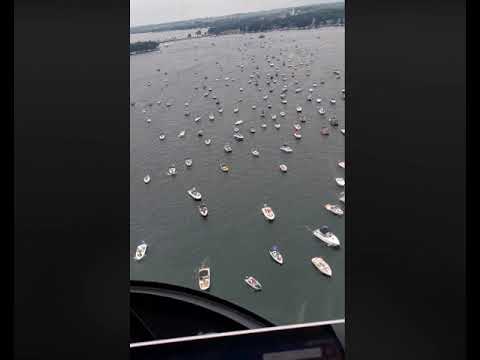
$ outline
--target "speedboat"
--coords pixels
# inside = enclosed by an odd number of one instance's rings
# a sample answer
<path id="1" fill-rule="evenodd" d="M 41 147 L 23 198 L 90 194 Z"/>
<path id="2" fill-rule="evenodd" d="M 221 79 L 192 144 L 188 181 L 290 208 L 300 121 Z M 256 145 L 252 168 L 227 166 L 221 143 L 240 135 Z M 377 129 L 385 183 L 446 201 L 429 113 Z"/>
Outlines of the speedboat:
<path id="1" fill-rule="evenodd" d="M 218 111 L 219 113 L 223 113 L 223 108 L 219 108 Z"/>
<path id="2" fill-rule="evenodd" d="M 336 247 L 340 246 L 340 242 L 338 238 L 331 232 L 329 230 L 327 226 L 321 226 L 323 227 L 313 230 L 313 235 L 327 244 L 327 246 L 332 247 Z"/>
<path id="3" fill-rule="evenodd" d="M 193 162 L 193 160 L 189 158 L 190 159 L 186 159 L 185 161 L 185 165 L 188 167 L 192 166 Z"/>
<path id="4" fill-rule="evenodd" d="M 340 195 L 339 201 L 345 204 L 345 192 L 342 192 Z"/>
<path id="5" fill-rule="evenodd" d="M 276 120 L 277 119 L 277 115 L 275 114 L 274 113 L 271 117 L 272 120 Z"/>
<path id="6" fill-rule="evenodd" d="M 336 100 L 334 99 L 330 99 L 330 103 L 334 105 L 335 103 L 336 105 Z"/>
<path id="7" fill-rule="evenodd" d="M 209 138 L 207 140 L 206 138 L 204 142 L 206 145 L 210 145 L 212 140 Z"/>
<path id="8" fill-rule="evenodd" d="M 277 124 L 274 124 L 274 126 L 276 129 L 280 129 L 281 125 L 279 123 L 275 123 Z"/>
<path id="9" fill-rule="evenodd" d="M 339 163 L 338 161 L 338 166 L 344 169 L 345 169 L 345 162 L 344 161 L 340 161 Z"/>
<path id="10" fill-rule="evenodd" d="M 264 122 L 262 125 L 261 123 L 261 128 L 264 128 L 264 130 L 267 126 Z"/>
<path id="11" fill-rule="evenodd" d="M 237 141 L 241 141 L 244 140 L 244 136 L 243 135 L 239 133 L 235 133 L 233 136 Z"/>
<path id="12" fill-rule="evenodd" d="M 209 116 L 209 120 L 214 120 L 215 118 L 214 114 L 212 112 Z"/>
<path id="13" fill-rule="evenodd" d="M 209 289 L 210 285 L 210 268 L 208 267 L 203 267 L 199 269 L 198 274 L 198 278 L 199 288 L 204 291 Z"/>
<path id="14" fill-rule="evenodd" d="M 322 127 L 321 130 L 321 134 L 324 135 L 329 135 L 329 129 L 326 127 Z"/>
<path id="15" fill-rule="evenodd" d="M 284 117 L 286 114 L 284 111 L 281 111 L 280 114 L 280 116 Z"/>
<path id="16" fill-rule="evenodd" d="M 330 266 L 329 265 L 323 258 L 319 257 L 315 257 L 311 259 L 311 260 L 314 266 L 321 272 L 325 275 L 330 277 L 332 275 L 332 271 Z"/>
<path id="17" fill-rule="evenodd" d="M 271 250 L 269 252 L 273 260 L 279 264 L 283 264 L 283 257 L 276 246 L 273 246 Z"/>
<path id="18" fill-rule="evenodd" d="M 147 118 L 146 121 L 148 123 L 152 122 L 151 121 L 151 118 Z"/>
<path id="19" fill-rule="evenodd" d="M 223 172 L 228 172 L 230 170 L 228 166 L 225 164 L 221 164 L 220 168 L 222 171 Z"/>
<path id="20" fill-rule="evenodd" d="M 236 113 L 238 113 L 239 109 L 238 108 L 234 108 L 233 112 Z"/>
<path id="21" fill-rule="evenodd" d="M 162 134 L 159 135 L 159 139 L 162 140 L 164 140 L 166 137 L 166 135 L 162 133 Z"/>
<path id="22" fill-rule="evenodd" d="M 291 153 L 293 151 L 291 147 L 286 144 L 285 144 L 281 146 L 280 149 L 282 151 L 287 153 Z"/>
<path id="23" fill-rule="evenodd" d="M 345 182 L 344 178 L 338 177 L 339 178 L 335 178 L 335 180 L 338 186 L 344 187 L 345 186 Z"/>
<path id="24" fill-rule="evenodd" d="M 143 243 L 137 246 L 134 258 L 134 260 L 139 261 L 143 259 L 146 253 L 147 248 L 148 246 L 146 243 L 142 242 Z"/>
<path id="25" fill-rule="evenodd" d="M 253 288 L 254 290 L 258 291 L 262 289 L 262 286 L 259 281 L 254 278 L 255 277 L 249 276 L 245 276 L 244 282 L 245 280 L 246 284 Z"/>
<path id="26" fill-rule="evenodd" d="M 242 124 L 243 122 L 243 120 L 239 120 L 235 122 L 235 123 L 233 124 L 237 126 Z"/>
<path id="27" fill-rule="evenodd" d="M 255 110 L 256 109 L 256 105 L 252 105 L 252 109 Z"/>
<path id="28" fill-rule="evenodd" d="M 306 117 L 304 116 L 300 116 L 300 122 L 305 123 L 306 121 Z"/>
<path id="29" fill-rule="evenodd" d="M 260 153 L 259 152 L 257 149 L 252 149 L 251 152 L 253 156 L 258 157 Z"/>
<path id="30" fill-rule="evenodd" d="M 263 214 L 267 220 L 272 221 L 275 219 L 275 215 L 272 209 L 266 204 L 265 203 L 261 210 Z"/>
<path id="31" fill-rule="evenodd" d="M 321 103 L 322 101 L 322 99 L 321 98 L 317 98 L 316 101 L 317 103 Z"/>
<path id="32" fill-rule="evenodd" d="M 296 109 L 297 112 L 302 112 L 302 107 L 301 106 L 297 106 Z"/>
<path id="33" fill-rule="evenodd" d="M 176 170 L 175 165 L 172 164 L 168 169 L 167 174 L 171 176 L 177 175 L 176 174 Z"/>
<path id="34" fill-rule="evenodd" d="M 332 118 L 330 118 L 329 121 L 331 125 L 331 126 L 335 126 L 335 127 L 339 125 L 338 120 L 334 117 Z"/>
<path id="35" fill-rule="evenodd" d="M 292 126 L 296 129 L 294 130 L 298 130 L 297 131 L 301 130 L 301 125 L 297 123 Z"/>
<path id="36" fill-rule="evenodd" d="M 198 136 L 201 137 L 203 136 L 203 130 L 199 130 L 197 133 Z"/>
<path id="37" fill-rule="evenodd" d="M 226 144 L 224 147 L 224 151 L 228 153 L 232 152 L 232 149 L 230 144 Z"/>
<path id="38" fill-rule="evenodd" d="M 310 93 L 307 97 L 307 101 L 312 101 L 312 96 Z"/>
<path id="39" fill-rule="evenodd" d="M 326 209 L 336 215 L 341 216 L 345 213 L 344 212 L 339 206 L 330 204 L 326 204 L 325 207 Z"/>
<path id="40" fill-rule="evenodd" d="M 302 137 L 302 135 L 298 132 L 294 132 L 293 135 L 296 139 L 301 139 Z"/>
<path id="41" fill-rule="evenodd" d="M 187 190 L 187 193 L 195 200 L 201 200 L 202 196 L 200 192 L 197 191 L 195 187 L 190 188 L 192 189 Z"/>
<path id="42" fill-rule="evenodd" d="M 340 129 L 340 131 L 344 136 L 345 134 L 345 129 Z"/>
<path id="43" fill-rule="evenodd" d="M 287 172 L 288 169 L 286 165 L 284 164 L 282 164 L 279 166 L 281 171 L 283 172 Z"/>
<path id="44" fill-rule="evenodd" d="M 266 95 L 262 98 L 265 100 L 269 99 L 268 98 L 268 95 Z"/>
<path id="45" fill-rule="evenodd" d="M 144 180 L 143 178 L 145 184 L 147 184 L 151 181 L 151 177 L 147 174 L 144 178 Z"/>
<path id="46" fill-rule="evenodd" d="M 206 217 L 208 216 L 208 209 L 206 205 L 202 203 L 198 208 L 199 210 L 199 214 L 200 212 L 201 216 Z"/>
<path id="47" fill-rule="evenodd" d="M 325 113 L 325 111 L 323 107 L 320 107 L 318 111 L 320 115 L 324 115 Z"/>
<path id="48" fill-rule="evenodd" d="M 252 127 L 251 129 L 250 127 L 250 132 L 253 133 L 257 132 L 256 131 L 256 129 Z"/>
<path id="49" fill-rule="evenodd" d="M 178 138 L 181 138 L 185 136 L 186 131 L 184 130 L 183 130 L 178 134 Z"/>
<path id="50" fill-rule="evenodd" d="M 199 116 L 195 118 L 194 121 L 195 122 L 197 122 L 201 120 L 201 116 Z"/>

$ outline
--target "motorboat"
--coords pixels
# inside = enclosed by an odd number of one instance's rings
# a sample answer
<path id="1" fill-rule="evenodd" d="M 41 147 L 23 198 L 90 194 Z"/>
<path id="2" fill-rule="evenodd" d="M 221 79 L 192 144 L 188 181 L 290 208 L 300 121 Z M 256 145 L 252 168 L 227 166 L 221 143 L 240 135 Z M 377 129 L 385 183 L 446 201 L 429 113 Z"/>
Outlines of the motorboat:
<path id="1" fill-rule="evenodd" d="M 301 139 L 302 137 L 302 135 L 298 132 L 294 132 L 293 135 L 296 139 Z"/>
<path id="2" fill-rule="evenodd" d="M 162 134 L 159 135 L 159 139 L 162 140 L 164 140 L 166 137 L 166 135 L 162 133 Z"/>
<path id="3" fill-rule="evenodd" d="M 322 127 L 321 130 L 321 134 L 324 135 L 329 135 L 329 129 L 326 127 Z"/>
<path id="4" fill-rule="evenodd" d="M 239 120 L 235 122 L 234 125 L 237 126 L 242 124 L 243 122 L 243 120 Z"/>
<path id="5" fill-rule="evenodd" d="M 276 129 L 280 129 L 281 125 L 279 123 L 275 123 L 277 124 L 274 124 L 274 126 Z"/>
<path id="6" fill-rule="evenodd" d="M 256 131 L 256 129 L 252 127 L 251 129 L 250 127 L 250 133 L 255 133 Z"/>
<path id="7" fill-rule="evenodd" d="M 224 151 L 228 153 L 232 152 L 232 149 L 230 144 L 226 144 L 224 147 Z"/>
<path id="8" fill-rule="evenodd" d="M 267 220 L 272 221 L 275 219 L 275 215 L 272 209 L 266 204 L 265 203 L 261 210 L 263 214 Z"/>
<path id="9" fill-rule="evenodd" d="M 219 108 L 218 111 L 220 114 L 223 113 L 223 108 Z"/>
<path id="10" fill-rule="evenodd" d="M 341 216 L 345 213 L 344 212 L 338 205 L 326 204 L 325 207 L 326 209 L 336 215 Z"/>
<path id="11" fill-rule="evenodd" d="M 215 118 L 214 114 L 212 113 L 210 114 L 209 115 L 209 120 L 214 120 Z"/>
<path id="12" fill-rule="evenodd" d="M 339 124 L 338 120 L 334 117 L 332 118 L 330 118 L 329 121 L 331 125 L 332 126 L 336 127 L 336 126 L 340 125 Z"/>
<path id="13" fill-rule="evenodd" d="M 193 163 L 193 160 L 189 158 L 185 160 L 185 164 L 187 167 L 191 167 Z"/>
<path id="14" fill-rule="evenodd" d="M 325 115 L 325 111 L 323 107 L 320 107 L 318 111 L 320 115 Z"/>
<path id="15" fill-rule="evenodd" d="M 267 126 L 264 122 L 262 125 L 261 123 L 261 128 L 265 128 L 263 129 L 267 128 Z"/>
<path id="16" fill-rule="evenodd" d="M 338 161 L 338 166 L 344 169 L 345 169 L 345 162 L 344 161 L 340 161 L 339 163 Z"/>
<path id="17" fill-rule="evenodd" d="M 331 232 L 329 230 L 327 226 L 321 226 L 323 227 L 313 230 L 312 232 L 315 237 L 321 240 L 327 244 L 327 246 L 332 247 L 336 247 L 340 246 L 340 242 L 338 238 Z"/>
<path id="18" fill-rule="evenodd" d="M 138 261 L 142 260 L 145 256 L 148 245 L 144 242 L 141 243 L 141 244 L 137 246 L 135 254 L 133 258 L 134 258 L 134 260 Z"/>
<path id="19" fill-rule="evenodd" d="M 203 136 L 203 130 L 199 130 L 197 133 L 198 136 L 201 137 Z"/>
<path id="20" fill-rule="evenodd" d="M 280 102 L 283 104 L 287 104 L 287 100 L 285 99 L 284 99 Z"/>
<path id="21" fill-rule="evenodd" d="M 295 129 L 296 130 L 298 131 L 301 130 L 301 125 L 297 123 L 296 122 L 293 126 Z"/>
<path id="22" fill-rule="evenodd" d="M 297 106 L 296 109 L 297 112 L 302 112 L 302 107 L 301 106 Z"/>
<path id="23" fill-rule="evenodd" d="M 284 117 L 286 114 L 284 111 L 281 111 L 280 114 L 280 116 Z"/>
<path id="24" fill-rule="evenodd" d="M 281 254 L 276 246 L 274 246 L 270 249 L 269 253 L 273 260 L 279 264 L 281 265 L 284 262 L 282 254 Z"/>
<path id="25" fill-rule="evenodd" d="M 262 290 L 262 286 L 259 281 L 252 276 L 245 276 L 245 278 L 244 280 L 248 286 L 249 286 L 255 290 L 258 291 Z"/>
<path id="26" fill-rule="evenodd" d="M 343 192 L 340 194 L 339 201 L 345 204 L 345 192 Z"/>
<path id="27" fill-rule="evenodd" d="M 271 117 L 272 120 L 276 120 L 277 119 L 277 115 L 275 114 L 274 113 Z"/>
<path id="28" fill-rule="evenodd" d="M 172 164 L 168 169 L 167 174 L 171 176 L 177 175 L 176 174 L 176 170 L 175 165 Z"/>
<path id="29" fill-rule="evenodd" d="M 322 101 L 322 99 L 321 98 L 317 98 L 316 101 L 317 103 L 321 103 Z"/>
<path id="30" fill-rule="evenodd" d="M 252 105 L 252 109 L 255 110 L 256 109 L 256 105 Z"/>
<path id="31" fill-rule="evenodd" d="M 152 122 L 151 121 L 151 118 L 147 118 L 146 121 L 148 123 Z"/>
<path id="32" fill-rule="evenodd" d="M 178 134 L 178 138 L 183 138 L 185 135 L 186 131 L 184 130 L 183 130 Z"/>
<path id="33" fill-rule="evenodd" d="M 260 154 L 258 150 L 256 149 L 252 149 L 251 152 L 253 156 L 258 157 Z"/>
<path id="34" fill-rule="evenodd" d="M 320 257 L 315 257 L 311 259 L 311 260 L 314 266 L 321 272 L 325 275 L 330 277 L 331 275 L 332 277 L 332 270 L 328 263 L 322 258 Z"/>
<path id="35" fill-rule="evenodd" d="M 333 105 L 336 104 L 336 100 L 334 99 L 330 99 L 330 103 Z"/>
<path id="36" fill-rule="evenodd" d="M 223 172 L 227 172 L 231 169 L 227 166 L 229 165 L 223 164 L 221 164 L 220 167 L 221 171 Z"/>
<path id="37" fill-rule="evenodd" d="M 241 130 L 237 127 L 234 127 L 233 130 L 236 134 L 238 132 Z"/>
<path id="38" fill-rule="evenodd" d="M 147 174 L 144 178 L 143 180 L 145 184 L 148 184 L 151 180 L 151 179 L 150 175 Z"/>
<path id="39" fill-rule="evenodd" d="M 344 136 L 345 134 L 345 129 L 340 129 L 340 131 Z"/>
<path id="40" fill-rule="evenodd" d="M 291 153 L 293 151 L 291 147 L 289 145 L 285 144 L 281 146 L 280 149 L 282 151 L 287 153 Z"/>
<path id="41" fill-rule="evenodd" d="M 204 142 L 206 145 L 210 145 L 212 141 L 209 137 L 207 140 L 206 138 Z"/>
<path id="42" fill-rule="evenodd" d="M 233 136 L 237 141 L 241 141 L 244 140 L 244 136 L 243 135 L 239 133 L 235 133 Z"/>
<path id="43" fill-rule="evenodd" d="M 345 182 L 344 178 L 338 177 L 339 178 L 335 178 L 335 180 L 338 186 L 344 187 L 345 186 Z"/>
<path id="44" fill-rule="evenodd" d="M 187 193 L 195 200 L 201 200 L 202 196 L 200 192 L 197 191 L 195 187 L 190 188 L 192 189 L 187 190 Z"/>
<path id="45" fill-rule="evenodd" d="M 201 116 L 197 116 L 199 117 L 195 117 L 194 122 L 197 122 L 201 120 Z"/>
<path id="46" fill-rule="evenodd" d="M 234 108 L 233 112 L 236 113 L 240 112 L 239 111 L 239 109 L 238 108 Z"/>
<path id="47" fill-rule="evenodd" d="M 199 269 L 198 274 L 198 278 L 199 288 L 204 291 L 208 290 L 210 287 L 210 268 L 208 267 L 203 267 Z"/>
<path id="48" fill-rule="evenodd" d="M 279 167 L 282 172 L 287 172 L 288 169 L 286 165 L 285 164 L 281 164 Z"/>

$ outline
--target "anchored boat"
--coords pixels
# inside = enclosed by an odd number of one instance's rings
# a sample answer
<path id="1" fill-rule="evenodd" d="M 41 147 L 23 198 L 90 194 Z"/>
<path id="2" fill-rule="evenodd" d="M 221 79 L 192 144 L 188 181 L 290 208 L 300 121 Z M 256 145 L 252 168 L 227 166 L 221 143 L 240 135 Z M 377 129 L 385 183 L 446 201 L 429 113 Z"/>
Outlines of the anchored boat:
<path id="1" fill-rule="evenodd" d="M 311 260 L 314 266 L 321 272 L 325 275 L 330 277 L 331 275 L 332 277 L 332 270 L 328 263 L 322 258 L 320 257 L 315 257 L 311 259 Z"/>

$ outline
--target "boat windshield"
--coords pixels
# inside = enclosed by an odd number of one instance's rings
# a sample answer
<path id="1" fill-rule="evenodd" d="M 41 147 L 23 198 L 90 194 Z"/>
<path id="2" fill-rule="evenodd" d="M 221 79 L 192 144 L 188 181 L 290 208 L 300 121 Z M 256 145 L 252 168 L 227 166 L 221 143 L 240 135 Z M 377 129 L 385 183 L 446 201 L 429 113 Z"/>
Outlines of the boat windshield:
<path id="1" fill-rule="evenodd" d="M 208 276 L 208 270 L 202 270 L 199 272 L 199 276 L 201 277 L 205 277 Z"/>

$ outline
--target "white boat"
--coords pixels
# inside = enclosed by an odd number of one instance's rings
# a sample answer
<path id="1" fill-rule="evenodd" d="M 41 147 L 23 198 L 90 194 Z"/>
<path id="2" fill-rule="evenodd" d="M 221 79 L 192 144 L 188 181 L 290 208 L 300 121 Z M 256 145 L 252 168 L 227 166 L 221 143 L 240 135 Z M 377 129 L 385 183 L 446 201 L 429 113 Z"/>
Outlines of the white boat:
<path id="1" fill-rule="evenodd" d="M 279 123 L 275 123 L 277 124 L 274 124 L 274 126 L 276 129 L 280 129 L 281 125 Z"/>
<path id="2" fill-rule="evenodd" d="M 261 210 L 263 214 L 267 220 L 272 221 L 275 219 L 275 215 L 272 209 L 266 204 L 265 203 Z"/>
<path id="3" fill-rule="evenodd" d="M 252 109 L 255 110 L 256 109 L 256 105 L 252 105 Z"/>
<path id="4" fill-rule="evenodd" d="M 345 186 L 345 182 L 344 178 L 338 177 L 340 178 L 335 178 L 335 180 L 338 186 L 344 187 Z"/>
<path id="5" fill-rule="evenodd" d="M 204 291 L 209 289 L 210 285 L 210 268 L 208 267 L 203 267 L 199 269 L 198 274 L 198 278 L 199 288 Z"/>
<path id="6" fill-rule="evenodd" d="M 258 157 L 260 154 L 258 150 L 256 149 L 252 149 L 251 152 L 253 156 Z"/>
<path id="7" fill-rule="evenodd" d="M 237 141 L 241 141 L 244 140 L 244 136 L 243 135 L 239 133 L 235 133 L 233 136 Z"/>
<path id="8" fill-rule="evenodd" d="M 302 137 L 302 135 L 298 132 L 294 132 L 293 135 L 296 139 L 301 139 Z"/>
<path id="9" fill-rule="evenodd" d="M 201 120 L 201 116 L 199 116 L 195 118 L 194 121 L 195 122 L 197 122 Z"/>
<path id="10" fill-rule="evenodd" d="M 168 168 L 167 174 L 171 176 L 177 175 L 176 174 L 176 169 L 174 165 L 170 165 L 172 166 Z"/>
<path id="11" fill-rule="evenodd" d="M 151 177 L 147 174 L 144 178 L 144 180 L 143 178 L 145 184 L 147 184 L 151 181 Z"/>
<path id="12" fill-rule="evenodd" d="M 224 147 L 224 151 L 228 153 L 232 152 L 232 149 L 230 144 L 226 144 Z"/>
<path id="13" fill-rule="evenodd" d="M 198 208 L 199 210 L 199 214 L 200 212 L 201 216 L 206 217 L 208 216 L 208 209 L 206 205 L 202 203 Z"/>
<path id="14" fill-rule="evenodd" d="M 345 169 L 345 162 L 344 161 L 340 161 L 339 163 L 338 161 L 338 166 L 344 169 Z"/>
<path id="15" fill-rule="evenodd" d="M 277 115 L 275 114 L 274 113 L 271 117 L 272 120 L 276 120 L 277 119 Z"/>
<path id="16" fill-rule="evenodd" d="M 339 206 L 330 204 L 326 204 L 325 207 L 326 209 L 336 215 L 341 216 L 345 213 L 344 212 Z"/>
<path id="17" fill-rule="evenodd" d="M 293 151 L 291 147 L 286 144 L 285 144 L 281 146 L 280 149 L 282 151 L 287 153 L 291 153 Z"/>
<path id="18" fill-rule="evenodd" d="M 133 260 L 139 261 L 143 259 L 146 253 L 147 248 L 148 246 L 146 243 L 142 242 L 143 243 L 137 246 L 135 254 L 133 258 L 135 259 Z"/>
<path id="19" fill-rule="evenodd" d="M 297 123 L 296 122 L 293 126 L 295 129 L 296 130 L 298 131 L 301 130 L 301 125 Z"/>
<path id="20" fill-rule="evenodd" d="M 188 167 L 191 167 L 193 163 L 193 160 L 189 158 L 190 159 L 186 159 L 185 161 L 185 165 Z"/>
<path id="21" fill-rule="evenodd" d="M 214 114 L 211 113 L 209 116 L 209 120 L 214 120 L 215 118 Z"/>
<path id="22" fill-rule="evenodd" d="M 282 164 L 279 166 L 281 171 L 283 172 L 287 172 L 288 169 L 286 165 L 284 164 Z"/>
<path id="23" fill-rule="evenodd" d="M 178 134 L 178 138 L 181 138 L 185 136 L 186 131 L 184 130 L 183 130 Z"/>
<path id="24" fill-rule="evenodd" d="M 162 140 L 164 140 L 166 137 L 166 135 L 162 133 L 162 134 L 159 135 L 159 139 Z"/>
<path id="25" fill-rule="evenodd" d="M 262 98 L 265 100 L 269 99 L 268 98 L 268 95 L 266 95 Z"/>
<path id="26" fill-rule="evenodd" d="M 231 169 L 227 166 L 229 165 L 223 164 L 221 164 L 220 167 L 221 171 L 223 172 L 227 172 Z"/>
<path id="27" fill-rule="evenodd" d="M 329 135 L 329 129 L 326 127 L 322 127 L 321 130 L 321 134 L 324 135 Z"/>
<path id="28" fill-rule="evenodd" d="M 223 108 L 219 108 L 218 111 L 219 113 L 223 113 Z"/>
<path id="29" fill-rule="evenodd" d="M 302 107 L 301 106 L 297 106 L 296 109 L 297 112 L 302 112 Z"/>
<path id="30" fill-rule="evenodd" d="M 321 98 L 317 98 L 316 101 L 317 103 L 321 103 L 322 101 L 322 99 Z"/>
<path id="31" fill-rule="evenodd" d="M 345 134 L 345 129 L 340 129 L 340 131 L 344 136 Z"/>
<path id="32" fill-rule="evenodd" d="M 323 107 L 320 107 L 318 111 L 320 115 L 324 115 L 325 113 L 325 111 Z"/>
<path id="33" fill-rule="evenodd" d="M 148 117 L 146 120 L 147 123 L 150 123 L 151 121 L 150 117 L 149 119 Z"/>
<path id="34" fill-rule="evenodd" d="M 203 130 L 199 130 L 197 133 L 198 136 L 201 137 L 203 136 Z"/>
<path id="35" fill-rule="evenodd" d="M 343 191 L 340 195 L 339 201 L 345 204 L 345 194 Z"/>
<path id="36" fill-rule="evenodd" d="M 195 187 L 190 188 L 192 189 L 187 190 L 187 193 L 195 200 L 201 200 L 202 196 L 200 192 L 197 191 Z"/>
<path id="37" fill-rule="evenodd" d="M 330 103 L 334 105 L 335 103 L 336 105 L 336 100 L 334 99 L 330 99 Z"/>
<path id="38" fill-rule="evenodd" d="M 264 122 L 262 125 L 261 123 L 261 128 L 264 128 L 264 130 L 267 126 Z"/>
<path id="39" fill-rule="evenodd" d="M 250 127 L 250 133 L 255 133 L 256 131 L 256 129 L 252 127 L 251 129 Z"/>
<path id="40" fill-rule="evenodd" d="M 238 113 L 239 109 L 238 108 L 234 108 L 233 112 L 236 113 Z"/>
<path id="41" fill-rule="evenodd" d="M 336 247 L 340 246 L 340 242 L 338 238 L 331 232 L 329 230 L 327 226 L 321 226 L 323 227 L 313 230 L 313 235 L 327 244 L 327 246 L 332 247 Z"/>
<path id="42" fill-rule="evenodd" d="M 235 123 L 233 124 L 237 126 L 242 124 L 243 122 L 243 120 L 239 120 L 235 122 Z"/>
<path id="43" fill-rule="evenodd" d="M 282 254 L 281 254 L 276 246 L 273 246 L 269 253 L 273 260 L 279 264 L 283 264 L 283 258 Z"/>
<path id="44" fill-rule="evenodd" d="M 319 257 L 315 257 L 311 259 L 311 260 L 314 266 L 321 272 L 325 275 L 330 277 L 331 275 L 332 277 L 332 271 L 330 266 L 329 265 L 323 258 Z"/>
<path id="45" fill-rule="evenodd" d="M 284 117 L 286 114 L 284 111 L 281 111 L 280 114 L 280 116 Z"/>
<path id="46" fill-rule="evenodd" d="M 244 280 L 246 283 L 248 285 L 254 289 L 254 290 L 258 291 L 262 289 L 262 286 L 259 281 L 254 278 L 255 277 L 250 276 L 246 276 Z"/>
<path id="47" fill-rule="evenodd" d="M 212 140 L 209 138 L 207 140 L 206 138 L 204 142 L 206 145 L 210 145 Z"/>

